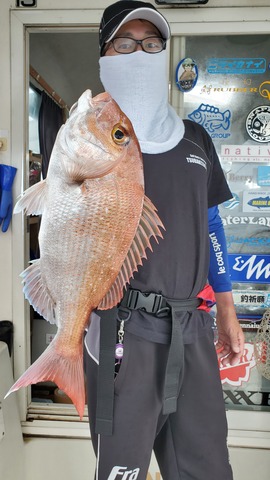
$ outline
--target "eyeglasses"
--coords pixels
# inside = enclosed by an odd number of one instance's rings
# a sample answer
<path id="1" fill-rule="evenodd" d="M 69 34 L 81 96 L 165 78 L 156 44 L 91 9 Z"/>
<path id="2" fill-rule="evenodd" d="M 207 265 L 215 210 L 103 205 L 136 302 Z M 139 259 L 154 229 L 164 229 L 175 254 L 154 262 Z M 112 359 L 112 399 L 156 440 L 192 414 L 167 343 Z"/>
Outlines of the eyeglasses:
<path id="1" fill-rule="evenodd" d="M 122 54 L 128 54 L 132 53 L 137 49 L 137 45 L 141 45 L 143 51 L 147 53 L 154 54 L 160 52 L 166 48 L 166 41 L 159 37 L 148 37 L 141 40 L 137 40 L 132 38 L 126 37 L 115 37 L 111 42 L 115 51 Z"/>

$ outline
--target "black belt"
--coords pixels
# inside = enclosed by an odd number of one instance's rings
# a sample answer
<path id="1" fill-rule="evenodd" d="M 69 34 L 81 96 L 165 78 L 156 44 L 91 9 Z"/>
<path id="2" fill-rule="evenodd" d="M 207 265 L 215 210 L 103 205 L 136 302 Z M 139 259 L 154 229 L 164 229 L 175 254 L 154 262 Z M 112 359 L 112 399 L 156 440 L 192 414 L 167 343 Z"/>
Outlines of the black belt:
<path id="1" fill-rule="evenodd" d="M 158 294 L 150 292 L 146 293 L 133 289 L 128 289 L 125 294 L 118 309 L 118 319 L 127 320 L 130 316 L 132 310 L 140 309 L 158 317 L 162 317 L 170 314 L 172 319 L 172 330 L 170 347 L 166 369 L 163 399 L 163 414 L 169 414 L 175 412 L 177 407 L 177 397 L 183 380 L 184 352 L 184 348 L 181 325 L 181 320 L 187 313 L 197 309 L 203 300 L 196 297 L 187 299 L 179 300 L 170 299 Z M 115 327 L 112 326 L 114 320 L 114 326 L 116 321 L 115 308 L 113 311 L 101 312 L 101 330 L 99 371 L 98 382 L 98 398 L 96 420 L 96 433 L 112 435 L 114 378 L 111 374 L 112 370 L 112 362 L 114 367 L 114 359 L 115 335 L 112 339 L 112 332 Z M 110 370 L 110 378 L 107 377 Z"/>

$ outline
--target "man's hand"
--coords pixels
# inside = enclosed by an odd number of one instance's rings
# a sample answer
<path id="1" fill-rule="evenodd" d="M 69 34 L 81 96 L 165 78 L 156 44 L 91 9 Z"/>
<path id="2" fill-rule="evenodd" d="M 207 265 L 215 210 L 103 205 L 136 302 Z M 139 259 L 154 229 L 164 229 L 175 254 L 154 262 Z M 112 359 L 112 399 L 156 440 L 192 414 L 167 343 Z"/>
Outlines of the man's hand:
<path id="1" fill-rule="evenodd" d="M 222 292 L 220 293 L 215 293 L 217 310 L 216 320 L 218 332 L 218 340 L 216 347 L 218 357 L 221 361 L 222 366 L 229 364 L 233 366 L 237 364 L 243 354 L 244 348 L 244 334 L 236 316 L 232 294 L 231 292 Z"/>

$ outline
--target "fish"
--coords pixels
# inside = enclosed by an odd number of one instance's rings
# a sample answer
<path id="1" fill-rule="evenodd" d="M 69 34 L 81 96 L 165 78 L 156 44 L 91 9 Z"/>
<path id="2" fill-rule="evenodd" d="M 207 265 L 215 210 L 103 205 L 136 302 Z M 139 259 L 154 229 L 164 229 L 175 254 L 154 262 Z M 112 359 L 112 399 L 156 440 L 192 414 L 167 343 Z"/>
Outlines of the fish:
<path id="1" fill-rule="evenodd" d="M 152 202 L 145 196 L 142 154 L 131 123 L 108 92 L 103 92 L 94 97 L 88 88 L 71 108 L 69 117 L 58 133 L 52 152 L 46 179 L 28 188 L 21 196 L 15 206 L 14 213 L 24 212 L 28 215 L 42 215 L 39 236 L 40 258 L 31 262 L 21 275 L 24 295 L 35 310 L 49 322 L 57 325 L 57 332 L 51 343 L 36 361 L 27 369 L 8 391 L 6 397 L 12 392 L 37 382 L 52 381 L 68 395 L 82 420 L 85 404 L 85 391 L 83 365 L 83 338 L 91 314 L 96 308 L 106 310 L 120 303 L 125 286 L 146 257 L 146 249 L 152 250 L 151 236 L 157 241 L 164 236 L 161 231 L 164 227 Z"/>
<path id="2" fill-rule="evenodd" d="M 259 209 L 262 208 L 266 208 L 268 209 L 270 205 L 270 197 L 269 195 L 264 197 L 262 196 L 256 198 L 256 197 L 248 201 L 247 204 L 250 206 L 255 207 Z"/>
<path id="3" fill-rule="evenodd" d="M 212 133 L 216 130 L 221 129 L 228 130 L 230 124 L 231 112 L 228 110 L 221 112 L 219 108 L 211 105 L 206 104 L 202 104 L 190 114 L 187 116 L 192 120 L 201 125 L 210 133 Z"/>

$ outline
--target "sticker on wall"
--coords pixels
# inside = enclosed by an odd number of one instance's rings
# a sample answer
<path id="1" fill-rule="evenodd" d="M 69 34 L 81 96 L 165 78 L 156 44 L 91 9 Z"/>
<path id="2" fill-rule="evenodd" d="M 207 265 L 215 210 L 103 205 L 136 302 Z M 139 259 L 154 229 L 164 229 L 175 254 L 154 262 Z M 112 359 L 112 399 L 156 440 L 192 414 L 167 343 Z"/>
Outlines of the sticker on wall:
<path id="1" fill-rule="evenodd" d="M 270 255 L 251 255 L 245 254 L 241 255 L 237 254 L 228 254 L 231 281 L 238 283 L 270 283 Z"/>
<path id="2" fill-rule="evenodd" d="M 219 94 L 223 96 L 230 94 L 254 94 L 259 95 L 266 99 L 270 101 L 270 81 L 267 80 L 258 85 L 250 86 L 241 86 L 237 87 L 232 85 L 221 86 L 217 87 L 211 84 L 207 85 L 207 84 L 203 85 L 200 92 L 201 95 L 205 95 L 207 93 L 208 95 L 213 94 Z"/>
<path id="3" fill-rule="evenodd" d="M 257 182 L 259 186 L 270 186 L 270 166 L 259 166 L 257 172 Z"/>
<path id="4" fill-rule="evenodd" d="M 245 163 L 250 162 L 255 163 L 269 162 L 270 158 L 270 146 L 258 145 L 250 145 L 221 145 L 221 160 L 225 162 L 243 162 Z"/>
<path id="5" fill-rule="evenodd" d="M 253 344 L 249 343 L 245 343 L 244 348 L 244 352 L 237 365 L 233 366 L 230 365 L 222 366 L 220 361 L 219 363 L 220 369 L 220 375 L 222 384 L 226 383 L 235 386 L 241 386 L 244 382 L 248 382 L 250 378 L 251 369 L 255 366 L 254 352 L 254 348 Z"/>
<path id="6" fill-rule="evenodd" d="M 270 227 L 270 217 L 265 216 L 263 217 L 251 216 L 243 215 L 231 216 L 233 215 L 229 215 L 222 217 L 222 222 L 224 226 L 239 225 L 253 225 Z"/>
<path id="7" fill-rule="evenodd" d="M 223 207 L 227 209 L 233 209 L 237 207 L 239 205 L 240 201 L 239 196 L 235 193 L 233 193 L 233 197 L 222 204 Z"/>
<path id="8" fill-rule="evenodd" d="M 231 123 L 231 114 L 230 110 L 221 111 L 219 108 L 212 105 L 202 103 L 199 107 L 187 116 L 192 120 L 201 125 L 209 132 L 212 138 L 222 138 L 230 136 L 230 133 L 223 134 L 223 131 L 227 131 L 230 127 Z"/>
<path id="9" fill-rule="evenodd" d="M 248 115 L 246 121 L 246 129 L 249 136 L 254 140 L 258 142 L 270 142 L 270 106 L 264 105 L 263 106 L 259 106 L 253 109 Z"/>
<path id="10" fill-rule="evenodd" d="M 263 74 L 266 70 L 266 60 L 263 58 L 211 58 L 207 60 L 206 66 L 208 74 L 242 74 Z"/>
<path id="11" fill-rule="evenodd" d="M 185 93 L 191 91 L 195 86 L 197 82 L 198 78 L 198 69 L 196 64 L 193 59 L 187 57 L 181 60 L 178 65 L 176 69 L 176 84 L 180 91 Z"/>
<path id="12" fill-rule="evenodd" d="M 243 211 L 246 212 L 270 211 L 270 191 L 253 190 L 243 191 Z"/>
<path id="13" fill-rule="evenodd" d="M 252 175 L 244 175 L 232 172 L 227 172 L 226 174 L 226 178 L 229 183 L 237 183 L 246 184 L 248 185 L 252 183 L 253 177 Z"/>
<path id="14" fill-rule="evenodd" d="M 238 245 L 238 252 L 241 248 L 242 253 L 244 248 L 251 250 L 255 248 L 263 252 L 265 251 L 270 252 L 270 236 L 267 230 L 265 232 L 266 236 L 256 236 L 250 236 L 250 237 L 235 235 L 226 235 L 226 241 L 228 249 L 234 247 L 234 245 Z"/>
<path id="15" fill-rule="evenodd" d="M 232 294 L 233 294 L 234 305 L 237 306 L 250 306 L 255 307 L 253 306 L 264 308 L 269 308 L 270 306 L 270 292 L 262 290 L 234 290 Z"/>
<path id="16" fill-rule="evenodd" d="M 239 225 L 253 225 L 270 227 L 270 217 L 265 216 L 261 217 L 254 216 L 240 215 L 228 215 L 222 217 L 222 222 L 224 226 Z"/>

